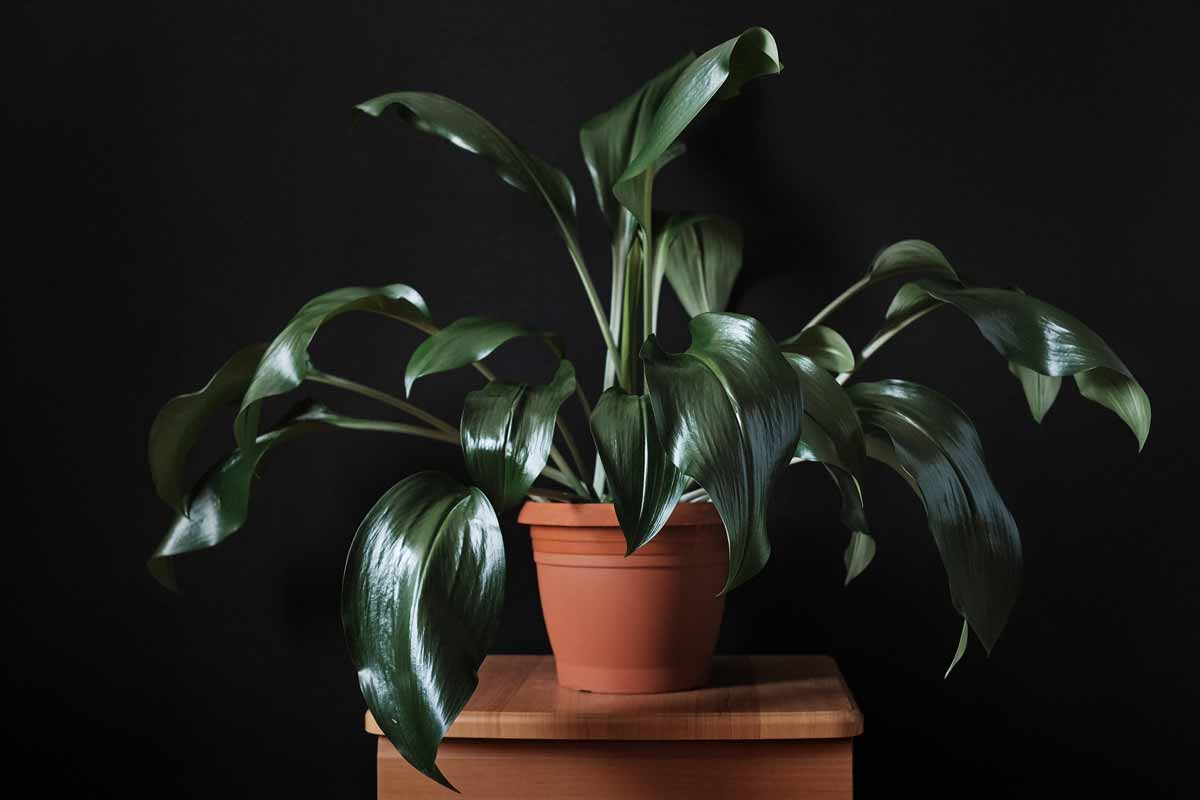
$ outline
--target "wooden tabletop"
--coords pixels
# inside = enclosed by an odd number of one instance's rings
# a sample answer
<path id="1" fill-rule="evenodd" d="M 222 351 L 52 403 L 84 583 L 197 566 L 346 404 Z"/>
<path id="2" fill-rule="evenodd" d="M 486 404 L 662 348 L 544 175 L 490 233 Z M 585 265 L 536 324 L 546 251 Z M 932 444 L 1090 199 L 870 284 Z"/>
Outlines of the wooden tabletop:
<path id="1" fill-rule="evenodd" d="M 863 731 L 863 718 L 833 659 L 827 656 L 717 656 L 709 687 L 690 691 L 644 695 L 598 694 L 561 689 L 556 682 L 553 656 L 494 656 L 489 656 L 481 667 L 479 687 L 447 734 L 447 738 L 479 739 L 600 740 L 700 740 L 825 739 L 854 737 Z M 378 736 L 383 734 L 368 711 L 365 729 Z"/>

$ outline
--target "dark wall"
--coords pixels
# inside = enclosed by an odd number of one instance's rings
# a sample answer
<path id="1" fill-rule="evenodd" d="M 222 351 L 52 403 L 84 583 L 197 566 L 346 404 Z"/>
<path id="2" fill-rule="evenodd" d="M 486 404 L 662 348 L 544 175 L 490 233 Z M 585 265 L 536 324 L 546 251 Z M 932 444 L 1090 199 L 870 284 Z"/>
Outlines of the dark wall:
<path id="1" fill-rule="evenodd" d="M 1018 385 L 968 321 L 946 310 L 907 332 L 865 369 L 867 377 L 909 377 L 951 394 L 978 423 L 998 485 L 1022 527 L 1026 585 L 1009 627 L 989 660 L 976 644 L 949 680 L 942 679 L 959 627 L 920 507 L 904 484 L 880 469 L 866 483 L 880 553 L 866 574 L 844 590 L 836 493 L 818 469 L 789 470 L 770 512 L 775 553 L 763 575 L 731 596 L 719 648 L 728 653 L 833 652 L 867 715 L 855 767 L 862 798 L 920 786 L 927 796 L 1037 796 L 1054 789 L 1183 794 L 1194 738 L 1198 556 L 1188 478 L 1195 460 L 1194 371 L 1197 96 L 1193 36 L 1198 18 L 1180 5 L 962 3 L 937 11 L 900 3 L 628 3 L 252 4 L 41 4 L 8 29 L 6 190 L 7 533 L 4 678 L 11 695 L 6 760 L 77 796 L 372 797 L 374 753 L 336 614 L 343 555 L 359 519 L 388 485 L 421 468 L 463 473 L 457 453 L 441 444 L 345 433 L 316 437 L 282 451 L 257 489 L 250 525 L 229 543 L 180 564 L 181 597 L 159 590 L 142 567 L 170 516 L 153 495 L 145 460 L 146 429 L 168 396 L 195 389 L 240 344 L 269 338 L 304 300 L 336 286 L 411 282 L 443 321 L 482 312 L 562 331 L 589 393 L 599 386 L 600 344 L 571 266 L 544 212 L 468 155 L 395 124 L 355 117 L 354 103 L 400 87 L 438 91 L 473 106 L 575 181 L 588 259 L 602 296 L 608 295 L 606 236 L 577 150 L 577 127 L 689 49 L 704 49 L 756 23 L 774 31 L 787 69 L 704 115 L 685 136 L 691 152 L 658 181 L 661 206 L 726 212 L 745 224 L 747 264 L 735 305 L 786 336 L 859 274 L 879 247 L 902 237 L 929 238 L 978 283 L 1017 286 L 1082 316 L 1121 354 L 1154 400 L 1155 426 L 1140 457 L 1128 429 L 1069 385 L 1042 426 L 1031 422 Z M 322 333 L 313 356 L 324 368 L 396 391 L 416 335 L 380 319 L 341 318 Z M 525 531 L 505 518 L 511 584 L 497 652 L 548 652 Z M 452 419 L 475 378 L 469 372 L 425 379 L 414 397 Z M 833 321 L 856 343 L 872 333 L 895 286 L 877 289 Z M 534 346 L 514 343 L 495 358 L 498 372 L 536 376 L 549 366 Z M 667 345 L 684 345 L 683 313 L 668 295 L 664 312 Z M 200 450 L 197 469 L 231 444 L 222 424 Z M 313 392 L 355 414 L 378 411 L 353 399 Z"/>

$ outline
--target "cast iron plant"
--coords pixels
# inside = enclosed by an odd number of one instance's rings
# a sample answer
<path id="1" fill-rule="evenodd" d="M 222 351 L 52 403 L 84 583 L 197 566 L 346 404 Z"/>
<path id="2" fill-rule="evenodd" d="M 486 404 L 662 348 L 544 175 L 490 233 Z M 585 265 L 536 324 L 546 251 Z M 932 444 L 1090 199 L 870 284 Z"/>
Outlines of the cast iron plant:
<path id="1" fill-rule="evenodd" d="M 504 549 L 497 515 L 525 500 L 614 503 L 630 552 L 651 541 L 679 502 L 713 502 L 726 528 L 729 555 L 728 592 L 763 569 L 770 550 L 765 511 L 774 483 L 788 465 L 810 461 L 823 465 L 842 492 L 842 519 L 851 533 L 844 557 L 847 583 L 867 566 L 875 552 L 859 480 L 866 459 L 879 460 L 899 473 L 924 504 L 963 630 L 951 666 L 962 656 L 971 630 L 989 652 L 1004 627 L 1020 585 L 1021 545 L 1013 518 L 987 473 L 979 437 L 966 413 L 933 388 L 902 380 L 851 383 L 855 370 L 902 330 L 945 305 L 968 315 L 1020 382 L 1035 420 L 1043 419 L 1068 375 L 1084 396 L 1116 412 L 1144 445 L 1152 418 L 1148 398 L 1129 370 L 1099 336 L 1072 316 L 1017 290 L 968 286 L 935 245 L 905 240 L 883 249 L 863 275 L 794 334 L 778 339 L 754 318 L 724 311 L 743 260 L 739 225 L 715 214 L 665 214 L 653 207 L 653 189 L 658 173 L 685 152 L 679 137 L 709 102 L 734 96 L 752 78 L 781 72 L 776 43 L 770 32 L 756 27 L 700 55 L 687 54 L 622 102 L 582 125 L 580 144 L 611 237 L 612 291 L 607 311 L 599 298 L 578 240 L 575 193 L 566 175 L 526 150 L 472 110 L 448 98 L 424 92 L 393 92 L 357 106 L 370 117 L 392 116 L 487 160 L 506 183 L 530 195 L 553 216 L 608 352 L 602 391 L 593 408 L 556 336 L 514 322 L 471 316 L 440 326 L 421 295 L 407 284 L 337 289 L 307 302 L 271 343 L 253 345 L 235 354 L 201 390 L 169 400 L 152 425 L 148 453 L 158 495 L 176 512 L 168 533 L 149 561 L 153 574 L 171 586 L 170 558 L 218 544 L 243 526 L 259 466 L 278 445 L 314 430 L 353 429 L 426 437 L 462 449 L 469 485 L 438 472 L 417 472 L 394 485 L 370 510 L 353 539 L 344 573 L 341 615 L 362 692 L 381 729 L 412 766 L 449 787 L 434 761 L 441 738 L 472 693 L 499 618 L 505 579 Z M 384 315 L 427 335 L 406 365 L 405 395 L 426 375 L 472 366 L 486 383 L 466 396 L 457 427 L 409 401 L 319 369 L 309 358 L 308 346 L 324 322 L 352 310 Z M 308 381 L 368 396 L 402 413 L 406 421 L 354 418 L 305 400 L 270 427 L 259 419 L 263 401 L 299 390 Z M 904 279 L 878 333 L 856 354 L 826 322 L 829 315 L 868 286 Z M 520 336 L 542 340 L 558 360 L 545 384 L 506 383 L 482 363 L 497 347 Z M 236 403 L 235 449 L 188 490 L 184 486 L 185 459 L 211 415 Z M 654 338 L 664 278 L 690 317 L 691 345 L 682 353 L 665 353 Z M 592 471 L 557 410 L 573 395 L 589 419 L 598 456 Z"/>

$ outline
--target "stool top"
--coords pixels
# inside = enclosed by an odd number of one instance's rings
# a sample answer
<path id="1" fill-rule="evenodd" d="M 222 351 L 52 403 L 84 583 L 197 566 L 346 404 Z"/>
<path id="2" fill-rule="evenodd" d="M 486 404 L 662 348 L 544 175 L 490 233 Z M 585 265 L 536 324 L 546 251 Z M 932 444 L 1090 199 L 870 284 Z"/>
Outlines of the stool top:
<path id="1" fill-rule="evenodd" d="M 492 655 L 486 659 L 480 669 L 478 689 L 447 733 L 447 738 L 484 738 L 562 740 L 729 740 L 846 738 L 861 734 L 864 719 L 833 658 L 826 656 L 717 656 L 709 686 L 697 690 L 645 695 L 598 694 L 564 689 L 557 685 L 553 656 Z M 383 734 L 368 711 L 365 719 L 368 733 Z"/>

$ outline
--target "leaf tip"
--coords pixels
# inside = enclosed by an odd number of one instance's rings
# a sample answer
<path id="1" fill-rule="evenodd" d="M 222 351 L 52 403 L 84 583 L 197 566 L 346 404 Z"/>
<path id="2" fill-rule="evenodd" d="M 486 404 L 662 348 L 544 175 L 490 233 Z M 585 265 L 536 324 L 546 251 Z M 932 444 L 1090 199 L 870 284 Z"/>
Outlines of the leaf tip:
<path id="1" fill-rule="evenodd" d="M 964 619 L 958 645 L 955 653 L 943 677 L 944 680 L 948 678 L 950 674 L 966 652 L 969 635 L 969 629 L 967 621 Z"/>

